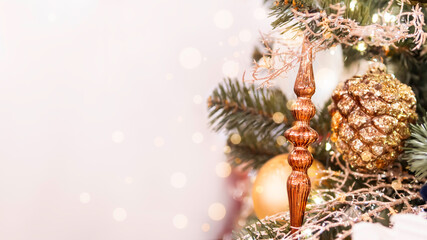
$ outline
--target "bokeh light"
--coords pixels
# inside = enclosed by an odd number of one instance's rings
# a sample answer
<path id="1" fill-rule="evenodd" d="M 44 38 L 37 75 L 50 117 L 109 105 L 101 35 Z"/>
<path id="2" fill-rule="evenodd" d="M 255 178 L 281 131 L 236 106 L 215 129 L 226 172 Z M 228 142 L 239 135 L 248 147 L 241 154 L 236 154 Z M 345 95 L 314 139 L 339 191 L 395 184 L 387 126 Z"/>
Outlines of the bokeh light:
<path id="1" fill-rule="evenodd" d="M 220 10 L 215 14 L 214 19 L 215 26 L 221 29 L 227 29 L 231 27 L 234 21 L 234 20 L 233 16 L 231 12 L 227 10 Z"/>
<path id="2" fill-rule="evenodd" d="M 192 136 L 192 139 L 194 143 L 198 144 L 202 142 L 203 142 L 203 134 L 199 132 L 195 132 Z"/>
<path id="3" fill-rule="evenodd" d="M 285 117 L 283 113 L 279 112 L 275 112 L 272 117 L 273 117 L 273 121 L 278 124 L 284 123 L 283 122 Z"/>
<path id="4" fill-rule="evenodd" d="M 225 154 L 227 154 L 231 152 L 231 150 L 230 146 L 226 145 L 227 146 L 224 146 L 223 150 Z"/>
<path id="5" fill-rule="evenodd" d="M 231 78 L 237 77 L 237 76 L 239 72 L 239 63 L 235 61 L 231 60 L 227 60 L 229 61 L 225 61 L 222 67 L 222 70 L 223 74 Z"/>
<path id="6" fill-rule="evenodd" d="M 124 181 L 125 181 L 126 184 L 132 184 L 133 182 L 133 178 L 128 176 L 129 177 L 126 177 Z"/>
<path id="7" fill-rule="evenodd" d="M 170 180 L 171 185 L 175 188 L 181 188 L 185 187 L 185 186 L 187 182 L 187 178 L 185 174 L 181 172 L 176 172 L 172 174 Z"/>
<path id="8" fill-rule="evenodd" d="M 118 131 L 114 131 L 112 134 L 112 141 L 116 143 L 122 143 L 124 140 L 124 133 L 122 131 L 116 130 Z"/>
<path id="9" fill-rule="evenodd" d="M 166 77 L 167 80 L 172 80 L 174 77 L 175 76 L 171 73 L 167 73 L 165 77 Z"/>
<path id="10" fill-rule="evenodd" d="M 164 138 L 160 137 L 156 137 L 154 140 L 154 145 L 157 147 L 162 147 L 165 143 L 165 142 Z"/>
<path id="11" fill-rule="evenodd" d="M 202 96 L 198 95 L 195 95 L 193 98 L 193 102 L 196 104 L 201 104 L 203 100 Z"/>
<path id="12" fill-rule="evenodd" d="M 226 210 L 223 204 L 219 203 L 214 203 L 210 205 L 208 209 L 208 215 L 211 219 L 215 221 L 219 221 L 223 219 L 224 218 L 226 214 Z"/>
<path id="13" fill-rule="evenodd" d="M 201 228 L 203 232 L 208 232 L 210 229 L 210 225 L 207 223 L 203 223 L 205 224 L 202 224 Z"/>
<path id="14" fill-rule="evenodd" d="M 51 12 L 48 16 L 48 20 L 51 22 L 55 22 L 56 20 L 56 14 L 52 13 Z"/>
<path id="15" fill-rule="evenodd" d="M 239 38 L 235 36 L 231 36 L 233 37 L 229 37 L 228 40 L 228 44 L 231 46 L 237 46 L 239 43 Z"/>
<path id="16" fill-rule="evenodd" d="M 90 194 L 86 192 L 82 192 L 80 195 L 80 202 L 84 204 L 86 204 L 90 202 L 91 198 Z"/>
<path id="17" fill-rule="evenodd" d="M 245 29 L 243 31 L 242 29 L 239 33 L 239 37 L 240 41 L 245 42 L 249 42 L 252 38 L 252 34 L 249 30 Z"/>
<path id="18" fill-rule="evenodd" d="M 113 217 L 116 221 L 120 222 L 124 221 L 127 217 L 127 213 L 125 209 L 121 208 L 116 208 L 113 212 Z"/>
<path id="19" fill-rule="evenodd" d="M 241 141 L 241 136 L 237 133 L 235 133 L 230 136 L 230 141 L 234 144 L 236 145 L 240 143 Z"/>
<path id="20" fill-rule="evenodd" d="M 182 229 L 186 227 L 188 223 L 188 219 L 185 215 L 181 214 L 176 214 L 178 215 L 174 216 L 173 221 L 173 225 L 178 229 Z"/>
<path id="21" fill-rule="evenodd" d="M 283 136 L 278 136 L 276 139 L 276 143 L 280 146 L 285 145 L 287 141 L 285 137 Z"/>
<path id="22" fill-rule="evenodd" d="M 264 8 L 260 7 L 256 9 L 255 9 L 254 13 L 254 17 L 257 19 L 262 20 L 266 18 L 267 16 L 266 10 Z"/>
<path id="23" fill-rule="evenodd" d="M 181 66 L 187 69 L 193 69 L 197 67 L 201 64 L 202 58 L 200 51 L 198 49 L 191 47 L 189 47 L 184 49 L 180 52 L 179 59 Z"/>
<path id="24" fill-rule="evenodd" d="M 216 175 L 222 178 L 226 178 L 227 177 L 231 174 L 231 169 L 232 171 L 230 164 L 226 162 L 220 162 L 216 165 L 215 169 Z"/>

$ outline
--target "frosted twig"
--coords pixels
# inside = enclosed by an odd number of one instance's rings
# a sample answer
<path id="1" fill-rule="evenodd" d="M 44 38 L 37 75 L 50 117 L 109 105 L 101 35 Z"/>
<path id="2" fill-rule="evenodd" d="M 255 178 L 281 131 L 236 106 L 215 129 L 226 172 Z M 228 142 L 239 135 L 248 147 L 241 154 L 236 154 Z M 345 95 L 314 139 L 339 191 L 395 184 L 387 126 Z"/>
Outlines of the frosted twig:
<path id="1" fill-rule="evenodd" d="M 318 239 L 323 232 L 333 229 L 338 231 L 337 239 L 344 239 L 352 233 L 352 228 L 355 223 L 363 221 L 371 222 L 376 219 L 383 219 L 379 214 L 388 209 L 388 215 L 399 213 L 411 213 L 418 214 L 427 210 L 427 204 L 415 206 L 410 203 L 414 201 L 422 201 L 419 191 L 424 182 L 416 180 L 415 176 L 405 172 L 400 163 L 396 163 L 388 169 L 374 174 L 366 174 L 353 171 L 347 163 L 343 163 L 334 153 L 331 160 L 342 169 L 342 171 L 324 170 L 319 174 L 323 175 L 322 180 L 332 184 L 327 188 L 314 190 L 310 198 L 312 199 L 317 198 L 317 203 L 308 204 L 305 217 L 306 221 L 303 225 L 296 233 L 292 234 L 288 232 L 290 219 L 289 212 L 280 213 L 261 220 L 261 222 L 265 226 L 273 222 L 283 224 L 279 227 L 269 229 L 274 231 L 276 239 L 290 240 L 295 238 L 308 239 Z M 349 184 L 356 179 L 363 182 L 365 186 L 357 188 Z M 260 223 L 257 223 L 251 226 L 254 229 L 259 229 Z M 264 239 L 261 233 L 258 239 Z M 243 237 L 242 239 L 252 239 Z M 343 182 L 347 184 L 340 184 Z"/>
<path id="2" fill-rule="evenodd" d="M 326 49 L 337 44 L 349 45 L 350 46 L 354 45 L 361 41 L 368 45 L 375 46 L 396 46 L 395 44 L 409 38 L 413 39 L 415 46 L 412 50 L 420 49 L 425 42 L 427 37 L 427 33 L 423 31 L 424 21 L 424 16 L 419 5 L 412 7 L 411 11 L 404 12 L 403 3 L 401 3 L 400 11 L 397 15 L 393 15 L 391 11 L 391 6 L 396 1 L 390 0 L 386 7 L 378 16 L 379 23 L 373 23 L 369 25 L 360 25 L 357 21 L 344 17 L 346 6 L 340 3 L 329 6 L 332 13 L 328 14 L 325 10 L 316 12 L 300 11 L 295 9 L 291 9 L 295 22 L 302 27 L 300 32 L 295 33 L 292 37 L 286 38 L 282 33 L 289 30 L 287 25 L 277 29 L 267 35 L 261 35 L 263 44 L 265 45 L 265 53 L 263 57 L 259 62 L 255 62 L 250 81 L 260 81 L 260 87 L 268 86 L 272 85 L 271 80 L 284 76 L 292 69 L 298 65 L 300 60 L 306 53 L 300 53 L 301 41 L 296 45 L 295 37 L 299 39 L 304 36 L 310 38 L 313 53 Z M 243 80 L 246 80 L 244 75 Z"/>

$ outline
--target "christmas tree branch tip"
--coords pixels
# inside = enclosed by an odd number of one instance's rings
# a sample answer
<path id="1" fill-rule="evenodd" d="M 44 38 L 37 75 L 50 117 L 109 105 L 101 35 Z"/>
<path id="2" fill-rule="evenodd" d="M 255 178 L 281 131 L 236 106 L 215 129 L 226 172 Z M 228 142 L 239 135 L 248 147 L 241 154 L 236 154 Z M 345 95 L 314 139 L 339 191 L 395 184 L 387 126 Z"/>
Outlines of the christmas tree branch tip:
<path id="1" fill-rule="evenodd" d="M 424 116 L 419 123 L 410 125 L 411 135 L 409 139 L 405 143 L 404 152 L 400 159 L 407 162 L 409 166 L 409 170 L 415 173 L 416 177 L 420 179 L 427 177 L 427 116 Z"/>
<path id="2" fill-rule="evenodd" d="M 226 152 L 230 158 L 231 162 L 236 165 L 245 163 L 247 167 L 258 168 L 270 158 L 275 155 L 282 153 L 286 151 L 284 137 L 279 137 L 290 125 L 291 113 L 287 107 L 288 100 L 280 90 L 275 88 L 265 89 L 256 88 L 253 84 L 248 86 L 236 80 L 227 79 L 216 87 L 208 100 L 208 108 L 210 123 L 212 127 L 215 131 L 223 131 L 229 135 L 228 145 L 226 147 Z"/>

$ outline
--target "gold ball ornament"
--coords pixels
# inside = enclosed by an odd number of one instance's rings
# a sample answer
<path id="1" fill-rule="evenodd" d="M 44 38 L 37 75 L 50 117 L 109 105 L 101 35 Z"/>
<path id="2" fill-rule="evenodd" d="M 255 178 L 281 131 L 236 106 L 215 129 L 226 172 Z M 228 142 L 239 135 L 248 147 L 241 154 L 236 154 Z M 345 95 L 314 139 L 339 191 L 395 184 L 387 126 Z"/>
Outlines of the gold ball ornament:
<path id="1" fill-rule="evenodd" d="M 397 158 L 402 149 L 405 139 L 410 136 L 409 124 L 415 122 L 417 118 L 416 109 L 416 99 L 414 94 L 410 87 L 402 83 L 391 74 L 386 73 L 386 67 L 382 64 L 372 66 L 366 74 L 362 76 L 355 76 L 340 84 L 334 92 L 332 96 L 333 102 L 330 108 L 332 116 L 331 124 L 332 126 L 332 134 L 331 139 L 335 144 L 338 150 L 342 155 L 344 160 L 349 162 L 352 167 L 361 172 L 375 172 L 388 166 Z"/>
<path id="2" fill-rule="evenodd" d="M 288 154 L 281 154 L 267 161 L 259 170 L 252 188 L 252 198 L 255 212 L 257 217 L 260 219 L 273 215 L 277 213 L 290 210 L 289 209 L 287 190 L 287 180 L 292 170 L 291 166 L 288 163 Z M 321 176 L 320 171 L 324 169 L 324 167 L 321 163 L 314 159 L 311 167 L 309 168 L 308 173 L 312 184 L 312 188 L 314 189 L 319 186 Z"/>

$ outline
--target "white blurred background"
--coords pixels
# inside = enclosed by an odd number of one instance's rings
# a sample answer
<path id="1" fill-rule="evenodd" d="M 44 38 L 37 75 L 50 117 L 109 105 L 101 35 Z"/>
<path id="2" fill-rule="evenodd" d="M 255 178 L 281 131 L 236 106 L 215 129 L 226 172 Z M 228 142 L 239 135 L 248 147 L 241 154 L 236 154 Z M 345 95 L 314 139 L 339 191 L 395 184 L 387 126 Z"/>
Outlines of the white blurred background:
<path id="1" fill-rule="evenodd" d="M 0 239 L 64 240 L 81 239 L 217 239 L 227 226 L 228 211 L 231 199 L 224 183 L 229 173 L 223 152 L 225 137 L 210 131 L 207 124 L 206 99 L 214 87 L 226 76 L 240 78 L 243 71 L 250 68 L 252 51 L 258 39 L 258 31 L 269 31 L 269 21 L 261 0 L 167 1 L 111 0 L 2 0 L 0 6 Z M 340 59 L 332 62 L 325 52 L 325 58 L 314 67 L 322 73 L 318 79 L 338 81 Z M 293 76 L 288 80 L 278 84 L 292 94 Z M 324 85 L 316 79 L 320 88 L 333 89 L 336 84 Z"/>

